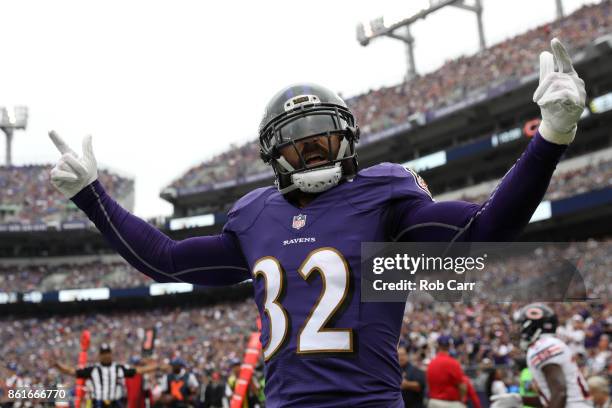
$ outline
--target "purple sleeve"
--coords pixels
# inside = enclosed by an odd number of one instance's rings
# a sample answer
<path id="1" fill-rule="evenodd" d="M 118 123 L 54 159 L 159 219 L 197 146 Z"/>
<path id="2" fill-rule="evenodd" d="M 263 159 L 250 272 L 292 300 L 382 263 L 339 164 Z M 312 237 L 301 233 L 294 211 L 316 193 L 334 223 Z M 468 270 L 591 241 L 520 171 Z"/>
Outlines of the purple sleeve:
<path id="1" fill-rule="evenodd" d="M 522 155 L 506 174 L 486 202 L 481 205 L 460 201 L 435 202 L 427 198 L 412 200 L 399 200 L 391 206 L 392 225 L 396 226 L 392 237 L 398 240 L 427 242 L 444 241 L 466 241 L 477 242 L 514 240 L 525 227 L 544 196 L 555 167 L 568 146 L 554 144 L 544 140 L 538 132 L 531 141 Z"/>
<path id="2" fill-rule="evenodd" d="M 115 250 L 135 268 L 159 282 L 184 282 L 209 286 L 217 286 L 235 284 L 250 278 L 249 271 L 236 238 L 231 232 L 225 232 L 219 235 L 190 238 L 180 241 L 174 241 L 157 229 L 124 209 L 107 194 L 99 181 L 95 181 L 72 198 L 73 202 L 88 216 Z"/>

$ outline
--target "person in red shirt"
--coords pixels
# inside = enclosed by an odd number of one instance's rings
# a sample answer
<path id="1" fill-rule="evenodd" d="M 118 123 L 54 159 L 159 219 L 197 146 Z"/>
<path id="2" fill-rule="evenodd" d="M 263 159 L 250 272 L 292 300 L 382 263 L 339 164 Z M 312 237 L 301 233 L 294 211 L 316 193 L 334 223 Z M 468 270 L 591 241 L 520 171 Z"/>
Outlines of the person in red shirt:
<path id="1" fill-rule="evenodd" d="M 464 381 L 466 385 L 467 390 L 466 395 L 463 402 L 467 405 L 468 402 L 471 402 L 471 408 L 481 408 L 481 405 L 480 400 L 478 396 L 472 383 L 468 377 L 464 375 Z"/>
<path id="2" fill-rule="evenodd" d="M 125 382 L 127 397 L 127 408 L 145 408 L 152 405 L 152 401 L 150 399 L 150 391 L 144 374 L 137 373 L 136 375 L 126 378 Z M 133 356 L 130 360 L 130 362 L 133 366 L 138 367 L 143 366 L 145 362 L 138 356 Z"/>
<path id="3" fill-rule="evenodd" d="M 448 352 L 452 341 L 451 336 L 441 335 L 438 339 L 438 352 L 435 357 L 429 364 L 427 370 L 427 381 L 429 389 L 429 401 L 428 408 L 465 408 L 464 400 L 467 393 L 467 386 L 463 379 L 465 375 L 458 361 L 451 357 Z"/>

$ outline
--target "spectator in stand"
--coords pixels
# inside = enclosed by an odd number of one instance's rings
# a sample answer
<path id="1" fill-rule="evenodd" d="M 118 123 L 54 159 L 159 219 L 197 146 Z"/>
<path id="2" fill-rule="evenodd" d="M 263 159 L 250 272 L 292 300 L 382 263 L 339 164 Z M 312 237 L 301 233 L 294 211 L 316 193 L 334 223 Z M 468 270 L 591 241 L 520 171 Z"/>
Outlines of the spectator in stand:
<path id="1" fill-rule="evenodd" d="M 347 99 L 348 106 L 355 114 L 361 129 L 363 142 L 368 143 L 368 137 L 372 134 L 407 122 L 408 117 L 416 113 L 424 113 L 451 105 L 466 99 L 470 95 L 486 91 L 483 84 L 493 87 L 533 74 L 537 68 L 534 64 L 541 49 L 545 48 L 554 36 L 563 38 L 570 50 L 579 51 L 599 37 L 610 32 L 612 28 L 612 1 L 602 1 L 597 4 L 587 5 L 564 18 L 545 24 L 490 47 L 471 56 L 463 56 L 447 61 L 437 70 L 396 85 L 375 90 Z M 216 183 L 231 180 L 238 181 L 248 175 L 260 174 L 271 171 L 259 159 L 259 148 L 255 141 L 236 147 L 190 169 L 170 186 L 174 188 L 185 188 L 201 186 L 212 186 Z M 573 183 L 568 177 L 567 190 L 571 190 Z"/>
<path id="2" fill-rule="evenodd" d="M 594 408 L 612 408 L 612 402 L 610 396 L 610 386 L 608 381 L 604 377 L 598 376 L 593 376 L 588 379 L 587 382 L 589 388 L 589 392 L 591 396 Z"/>
<path id="3" fill-rule="evenodd" d="M 65 351 L 67 361 L 76 363 L 79 352 L 79 335 L 83 329 L 97 327 L 92 332 L 92 345 L 113 340 L 116 359 L 120 361 L 128 359 L 136 349 L 141 347 L 145 328 L 157 327 L 155 352 L 161 356 L 181 354 L 189 366 L 201 372 L 229 372 L 229 360 L 243 355 L 256 315 L 255 307 L 249 299 L 241 302 L 226 303 L 190 308 L 161 308 L 128 312 L 104 312 L 75 315 L 27 318 L 4 315 L 0 317 L 0 356 L 14 368 L 19 367 L 19 380 L 26 384 L 46 386 L 60 382 L 72 389 L 75 378 L 61 377 L 56 370 L 49 370 L 52 350 L 60 348 Z M 455 327 L 461 327 L 464 345 L 452 348 L 457 360 L 464 362 L 466 371 L 482 370 L 484 377 L 473 383 L 479 392 L 485 390 L 486 375 L 484 371 L 492 366 L 494 332 L 511 332 L 513 323 L 511 317 L 520 304 L 475 302 L 461 303 L 408 304 L 400 339 L 409 349 L 415 366 L 424 369 L 427 362 L 432 359 L 436 338 L 429 333 L 442 333 Z M 572 302 L 553 304 L 561 324 L 578 314 L 583 316 L 587 328 L 594 322 L 599 322 L 601 336 L 608 334 L 611 326 L 605 323 L 612 320 L 612 301 L 594 304 Z M 611 257 L 604 249 L 610 247 L 592 241 L 589 245 L 596 258 Z M 582 366 L 586 379 L 594 374 L 591 365 L 598 349 L 593 349 L 591 358 L 585 358 Z M 0 379 L 6 380 L 16 374 L 0 363 Z M 612 269 L 608 266 L 599 277 L 597 283 L 609 281 L 609 274 Z M 511 358 L 523 357 L 515 346 Z M 599 375 L 608 376 L 610 368 L 606 367 Z M 519 383 L 517 370 L 515 379 L 507 384 Z M 571 245 L 568 250 L 581 250 Z M 585 256 L 585 265 L 591 261 Z M 158 384 L 151 379 L 151 386 Z"/>
<path id="4" fill-rule="evenodd" d="M 610 350 L 610 345 L 609 336 L 606 334 L 602 334 L 599 339 L 599 341 L 596 349 L 592 349 L 591 353 L 592 357 L 588 359 L 587 364 L 589 367 L 591 373 L 596 374 L 600 374 L 605 373 L 608 368 L 612 363 L 612 353 Z"/>
<path id="5" fill-rule="evenodd" d="M 408 350 L 403 344 L 398 347 L 398 355 L 400 368 L 402 371 L 402 381 L 400 385 L 405 408 L 424 408 L 424 399 L 426 388 L 426 381 L 424 372 L 410 362 L 410 356 Z"/>
<path id="6" fill-rule="evenodd" d="M 27 165 L 25 166 L 0 166 L 0 190 L 2 194 L 2 201 L 3 207 L 0 211 L 0 224 L 15 222 L 25 224 L 48 223 L 67 221 L 89 221 L 79 211 L 65 201 L 53 188 L 49 188 L 48 175 L 52 165 Z M 99 175 L 100 182 L 107 188 L 113 191 L 119 201 L 125 199 L 133 193 L 134 181 L 111 173 L 106 170 L 100 170 Z"/>
<path id="7" fill-rule="evenodd" d="M 0 287 L 10 287 L 12 291 L 25 292 L 35 290 L 42 292 L 76 288 L 91 288 L 100 287 L 121 288 L 147 286 L 153 283 L 152 279 L 140 273 L 134 269 L 122 259 L 110 262 L 104 262 L 97 260 L 88 262 L 30 265 L 26 264 L 14 265 L 0 265 Z"/>
<path id="8" fill-rule="evenodd" d="M 451 337 L 446 335 L 442 335 L 437 338 L 438 351 L 435 357 L 429 364 L 426 377 L 429 390 L 429 401 L 428 408 L 465 408 L 463 402 L 467 393 L 467 387 L 464 381 L 464 373 L 458 361 L 449 355 L 449 349 L 451 345 Z"/>

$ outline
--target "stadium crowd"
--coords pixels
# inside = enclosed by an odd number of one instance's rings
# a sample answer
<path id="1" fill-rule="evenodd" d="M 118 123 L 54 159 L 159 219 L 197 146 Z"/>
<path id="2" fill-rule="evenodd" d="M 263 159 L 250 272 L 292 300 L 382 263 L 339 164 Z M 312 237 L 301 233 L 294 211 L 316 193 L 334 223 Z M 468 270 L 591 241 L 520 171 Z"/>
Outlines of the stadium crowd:
<path id="1" fill-rule="evenodd" d="M 365 143 L 369 134 L 406 122 L 409 116 L 415 113 L 421 113 L 453 104 L 482 89 L 483 85 L 495 86 L 513 79 L 517 79 L 536 72 L 540 50 L 547 49 L 552 37 L 562 38 L 568 49 L 576 52 L 600 36 L 609 33 L 612 26 L 612 2 L 605 0 L 598 4 L 585 6 L 570 15 L 494 45 L 479 53 L 450 60 L 435 71 L 395 86 L 383 88 L 347 99 L 348 104 L 355 114 L 362 130 L 362 138 Z M 180 188 L 208 185 L 229 180 L 240 180 L 243 176 L 265 172 L 266 167 L 259 158 L 259 148 L 256 140 L 216 156 L 190 169 L 182 176 L 173 182 L 169 187 Z"/>
<path id="2" fill-rule="evenodd" d="M 146 286 L 154 281 L 134 269 L 122 259 L 112 262 L 93 261 L 85 263 L 70 263 L 34 265 L 30 264 L 16 265 L 0 265 L 0 287 L 19 292 L 25 292 L 35 290 L 44 292 L 63 289 L 107 287 L 112 288 L 122 288 Z"/>
<path id="3" fill-rule="evenodd" d="M 0 167 L 0 189 L 4 190 L 0 206 L 0 224 L 15 222 L 28 223 L 70 221 L 87 221 L 86 217 L 69 201 L 65 200 L 48 182 L 48 166 L 27 166 L 14 168 Z M 544 200 L 556 200 L 612 185 L 612 160 L 601 160 L 577 169 L 555 172 Z M 102 170 L 100 174 L 100 180 L 113 197 L 119 201 L 133 193 L 133 181 Z M 24 279 L 18 279 L 22 282 L 31 282 L 34 286 L 39 284 L 41 279 L 36 272 L 22 271 L 10 271 L 0 265 L 0 282 L 7 279 L 5 273 L 24 273 Z M 479 203 L 487 199 L 490 193 L 473 195 L 467 193 L 458 199 Z M 233 203 L 229 203 L 221 210 L 228 210 Z M 112 287 L 122 282 L 112 282 Z M 93 269 L 85 268 L 86 274 Z M 133 285 L 140 284 L 136 280 Z M 245 148 L 245 158 L 248 154 Z M 83 277 L 76 278 L 89 280 Z"/>
<path id="4" fill-rule="evenodd" d="M 612 186 L 612 160 L 601 160 L 576 169 L 563 171 L 556 171 L 553 175 L 546 194 L 543 200 L 557 200 L 594 190 L 600 189 Z M 465 194 L 459 199 L 477 203 L 482 203 L 489 197 L 490 193 L 486 193 L 475 195 Z"/>
<path id="5" fill-rule="evenodd" d="M 82 330 L 89 329 L 92 334 L 92 348 L 105 341 L 112 345 L 114 361 L 125 363 L 133 356 L 139 354 L 145 329 L 153 327 L 157 329 L 154 359 L 164 364 L 177 356 L 183 359 L 202 384 L 207 384 L 212 376 L 227 378 L 236 359 L 241 360 L 249 334 L 255 329 L 256 309 L 251 299 L 243 302 L 188 309 L 159 309 L 142 312 L 134 312 L 21 319 L 2 318 L 0 326 L 0 349 L 5 363 L 0 366 L 0 380 L 18 376 L 23 384 L 47 386 L 60 382 L 72 386 L 74 382 L 73 378 L 64 377 L 52 367 L 52 360 L 58 357 L 67 362 L 76 362 L 79 350 L 79 337 Z M 500 370 L 502 380 L 509 389 L 517 386 L 520 360 L 525 355 L 517 346 L 515 325 L 511 318 L 520 305 L 516 303 L 434 303 L 408 303 L 401 335 L 401 344 L 407 347 L 412 364 L 424 370 L 435 355 L 438 336 L 447 335 L 453 338 L 451 353 L 461 364 L 479 392 L 484 392 L 491 369 Z M 612 377 L 612 349 L 608 340 L 612 334 L 612 305 L 608 303 L 554 303 L 554 307 L 561 321 L 557 334 L 572 347 L 577 356 L 579 365 L 586 377 L 596 375 Z M 160 372 L 150 377 L 151 384 L 157 384 L 165 373 Z"/>
<path id="6" fill-rule="evenodd" d="M 26 224 L 45 223 L 64 221 L 86 220 L 85 216 L 69 201 L 64 198 L 49 182 L 49 175 L 52 165 L 27 165 L 25 166 L 0 166 L 0 189 L 1 193 L 0 212 L 0 224 L 13 222 Z M 133 193 L 134 185 L 133 180 L 112 173 L 106 170 L 99 170 L 99 179 L 111 194 L 119 200 Z"/>
<path id="7" fill-rule="evenodd" d="M 531 254 L 525 256 L 499 259 L 489 265 L 485 275 L 479 274 L 473 275 L 473 281 L 485 281 L 497 283 L 491 287 L 505 288 L 507 292 L 478 291 L 478 300 L 501 300 L 502 296 L 510 296 L 514 301 L 518 292 L 530 297 L 530 289 L 538 290 L 544 285 L 555 285 L 547 281 L 550 274 L 559 274 L 559 267 L 555 266 L 554 260 L 565 259 L 581 266 L 581 282 L 575 282 L 571 288 L 559 287 L 559 293 L 550 291 L 551 296 L 564 296 L 568 290 L 586 290 L 590 298 L 598 298 L 608 300 L 612 299 L 612 247 L 609 241 L 604 242 L 592 240 L 585 243 L 573 243 L 564 248 L 555 246 L 540 247 Z M 111 261 L 92 260 L 88 262 L 31 264 L 27 263 L 20 264 L 0 265 L 0 292 L 5 291 L 20 292 L 39 291 L 44 292 L 68 289 L 107 287 L 112 288 L 127 288 L 147 286 L 155 281 L 138 271 L 120 258 Z"/>

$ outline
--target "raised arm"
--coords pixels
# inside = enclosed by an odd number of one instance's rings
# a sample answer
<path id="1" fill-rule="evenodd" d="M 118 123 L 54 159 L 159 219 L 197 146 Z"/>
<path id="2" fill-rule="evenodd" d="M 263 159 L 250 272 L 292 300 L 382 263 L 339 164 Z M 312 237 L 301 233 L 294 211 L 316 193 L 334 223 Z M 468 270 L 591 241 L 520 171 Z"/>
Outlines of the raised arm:
<path id="1" fill-rule="evenodd" d="M 57 368 L 60 372 L 67 375 L 76 376 L 76 370 L 75 368 L 63 363 L 62 363 L 58 361 L 53 362 L 53 366 Z"/>
<path id="2" fill-rule="evenodd" d="M 546 192 L 550 179 L 558 161 L 565 150 L 565 146 L 555 145 L 543 139 L 540 135 L 536 134 L 524 153 L 505 176 L 486 202 L 481 205 L 460 201 L 452 201 L 436 202 L 427 198 L 399 202 L 392 208 L 396 219 L 393 225 L 398 225 L 394 238 L 399 240 L 422 241 L 506 241 L 515 239 L 528 223 L 535 210 Z"/>
<path id="3" fill-rule="evenodd" d="M 185 282 L 210 286 L 228 285 L 241 282 L 249 278 L 248 268 L 236 238 L 232 233 L 227 232 L 217 235 L 191 238 L 181 241 L 174 241 L 154 227 L 128 212 L 109 196 L 97 179 L 97 167 L 91 144 L 91 137 L 86 137 L 83 142 L 83 155 L 79 158 L 55 132 L 49 135 L 63 156 L 51 172 L 51 182 L 61 192 L 72 200 L 92 221 L 115 250 L 135 268 L 159 282 Z"/>
<path id="4" fill-rule="evenodd" d="M 438 202 L 428 199 L 399 201 L 394 207 L 393 211 L 396 239 L 420 241 L 506 241 L 515 239 L 528 223 L 537 207 L 543 198 L 555 168 L 562 155 L 575 136 L 578 121 L 584 108 L 586 94 L 583 81 L 577 76 L 567 52 L 559 40 L 553 38 L 551 45 L 554 55 L 544 51 L 540 56 L 540 83 L 534 94 L 534 101 L 541 107 L 542 121 L 538 131 L 523 154 L 507 173 L 486 202 L 481 205 L 459 201 Z M 560 72 L 554 72 L 555 59 Z"/>

